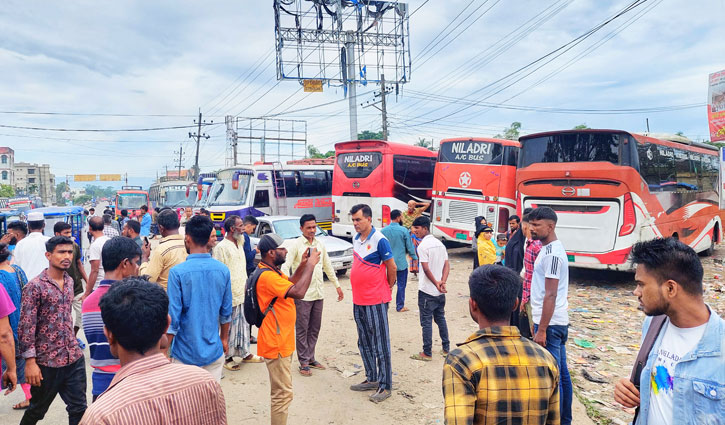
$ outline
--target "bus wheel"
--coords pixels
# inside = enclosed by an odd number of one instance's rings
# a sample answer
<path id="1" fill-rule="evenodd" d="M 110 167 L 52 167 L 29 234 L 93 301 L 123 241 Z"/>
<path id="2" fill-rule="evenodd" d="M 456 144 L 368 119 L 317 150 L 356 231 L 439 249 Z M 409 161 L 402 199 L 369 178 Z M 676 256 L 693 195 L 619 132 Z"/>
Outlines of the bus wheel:
<path id="1" fill-rule="evenodd" d="M 711 235 L 711 244 L 709 248 L 702 252 L 706 256 L 711 256 L 714 254 L 716 241 L 716 236 L 714 236 L 718 234 L 718 229 L 717 224 L 713 229 L 713 231 Z"/>

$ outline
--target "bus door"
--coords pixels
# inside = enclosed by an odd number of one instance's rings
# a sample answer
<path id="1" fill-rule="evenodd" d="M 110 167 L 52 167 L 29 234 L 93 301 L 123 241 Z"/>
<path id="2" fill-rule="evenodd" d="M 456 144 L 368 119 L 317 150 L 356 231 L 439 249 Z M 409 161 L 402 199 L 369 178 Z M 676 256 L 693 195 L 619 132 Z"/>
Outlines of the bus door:
<path id="1" fill-rule="evenodd" d="M 262 171 L 257 173 L 257 179 L 251 183 L 250 193 L 252 201 L 252 207 L 256 210 L 266 215 L 272 215 L 271 202 L 273 202 L 275 194 L 269 180 L 271 171 Z"/>

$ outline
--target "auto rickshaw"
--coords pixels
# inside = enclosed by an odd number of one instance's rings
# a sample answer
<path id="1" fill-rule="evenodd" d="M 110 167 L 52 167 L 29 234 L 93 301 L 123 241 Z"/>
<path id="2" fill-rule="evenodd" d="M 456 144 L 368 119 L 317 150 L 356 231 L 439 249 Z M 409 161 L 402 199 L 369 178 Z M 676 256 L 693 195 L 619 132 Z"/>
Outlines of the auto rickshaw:
<path id="1" fill-rule="evenodd" d="M 45 222 L 44 235 L 51 237 L 54 236 L 54 224 L 61 221 L 68 223 L 72 226 L 71 230 L 73 239 L 81 249 L 82 256 L 82 236 L 85 219 L 84 220 L 83 208 L 79 206 L 59 206 L 57 207 L 34 208 L 33 212 L 40 212 L 44 214 Z"/>

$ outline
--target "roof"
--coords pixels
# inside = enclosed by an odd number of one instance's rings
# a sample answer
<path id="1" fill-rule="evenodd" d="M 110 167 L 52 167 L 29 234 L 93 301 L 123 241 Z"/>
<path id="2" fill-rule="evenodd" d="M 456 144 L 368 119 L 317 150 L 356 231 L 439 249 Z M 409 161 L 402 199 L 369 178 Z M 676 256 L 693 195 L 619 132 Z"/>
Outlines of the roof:
<path id="1" fill-rule="evenodd" d="M 356 141 L 352 141 L 342 142 L 335 144 L 336 156 L 340 151 L 353 152 L 356 150 L 367 149 L 367 150 L 374 149 L 384 151 L 384 153 L 391 153 L 403 155 L 410 155 L 437 158 L 438 153 L 423 147 L 380 140 L 360 140 Z"/>
<path id="2" fill-rule="evenodd" d="M 506 146 L 510 146 L 521 147 L 518 141 L 511 140 L 505 139 L 489 138 L 483 137 L 460 137 L 458 138 L 454 138 L 444 139 L 440 141 L 441 145 L 445 143 L 467 141 L 477 141 L 482 142 L 497 143 Z"/>
<path id="3" fill-rule="evenodd" d="M 14 153 L 13 149 L 12 149 L 8 147 L 0 147 L 0 154 L 3 154 L 10 153 L 10 154 Z"/>
<path id="4" fill-rule="evenodd" d="M 79 206 L 73 206 L 63 207 L 59 206 L 57 207 L 46 207 L 33 209 L 32 212 L 41 212 L 45 217 L 60 216 L 69 215 L 82 214 L 84 209 Z"/>

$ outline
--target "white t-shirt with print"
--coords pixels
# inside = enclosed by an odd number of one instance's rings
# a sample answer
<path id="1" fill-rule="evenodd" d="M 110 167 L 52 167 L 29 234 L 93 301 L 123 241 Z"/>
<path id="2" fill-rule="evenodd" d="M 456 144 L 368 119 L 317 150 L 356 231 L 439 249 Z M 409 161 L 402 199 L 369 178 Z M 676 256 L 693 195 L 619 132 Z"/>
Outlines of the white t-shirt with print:
<path id="1" fill-rule="evenodd" d="M 650 378 L 650 400 L 647 424 L 673 425 L 673 391 L 675 367 L 682 357 L 694 349 L 702 337 L 707 323 L 691 328 L 679 328 L 675 326 L 667 319 L 664 325 L 662 340 L 657 352 L 657 356 L 653 365 Z"/>
<path id="2" fill-rule="evenodd" d="M 447 251 L 444 245 L 432 235 L 425 236 L 417 248 L 418 261 L 428 263 L 428 267 L 433 275 L 437 280 L 441 279 L 445 263 L 448 259 Z M 424 272 L 421 265 L 419 273 L 418 286 L 420 291 L 432 296 L 440 296 L 442 294 Z"/>
<path id="3" fill-rule="evenodd" d="M 568 289 L 569 281 L 568 258 L 565 250 L 560 240 L 556 240 L 542 247 L 535 261 L 531 285 L 531 293 L 530 297 L 533 320 L 534 324 L 540 324 L 543 307 L 543 302 L 545 295 L 545 278 L 553 278 L 559 280 L 555 307 L 549 325 L 569 325 L 568 312 Z"/>
<path id="4" fill-rule="evenodd" d="M 99 269 L 97 278 L 94 284 L 94 290 L 97 288 L 100 282 L 104 278 L 105 274 L 103 267 L 102 260 L 102 249 L 104 245 L 110 238 L 104 235 L 94 240 L 89 249 L 88 255 L 89 261 L 100 260 L 99 265 Z"/>

